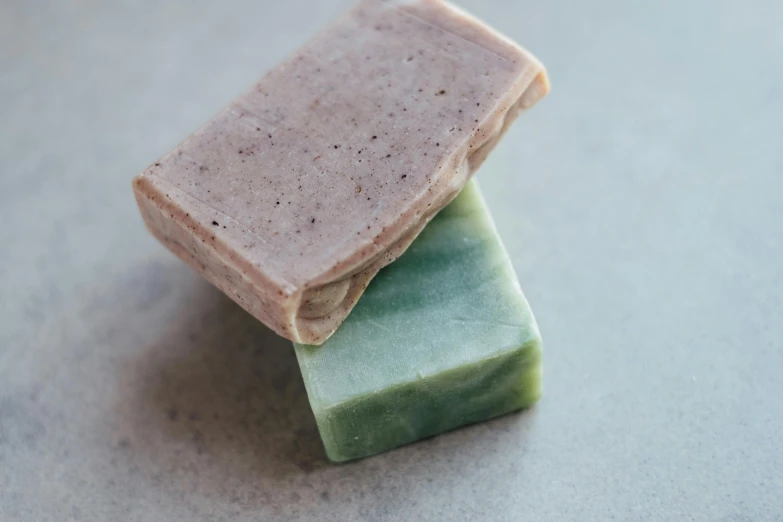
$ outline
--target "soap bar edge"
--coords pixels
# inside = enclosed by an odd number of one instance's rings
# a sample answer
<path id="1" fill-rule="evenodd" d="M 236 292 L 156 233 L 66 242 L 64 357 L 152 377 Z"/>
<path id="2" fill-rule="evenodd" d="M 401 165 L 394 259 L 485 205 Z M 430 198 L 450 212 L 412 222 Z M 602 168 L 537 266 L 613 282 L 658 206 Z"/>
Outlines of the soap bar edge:
<path id="1" fill-rule="evenodd" d="M 509 387 L 501 397 L 496 400 L 510 402 L 509 406 L 499 408 L 490 415 L 485 415 L 460 422 L 453 422 L 436 430 L 422 433 L 413 433 L 407 438 L 385 448 L 379 452 L 345 454 L 343 450 L 326 442 L 334 439 L 332 426 L 328 416 L 332 411 L 350 408 L 364 399 L 372 399 L 372 396 L 360 397 L 352 401 L 329 407 L 314 415 L 327 458 L 334 463 L 341 463 L 368 457 L 380 453 L 384 453 L 421 440 L 425 440 L 457 429 L 525 410 L 531 409 L 543 395 L 543 368 L 542 364 L 543 354 L 543 345 L 541 337 L 528 340 L 524 345 L 501 353 L 492 358 L 502 362 L 512 363 L 516 357 L 520 356 L 523 368 L 519 373 L 515 386 Z M 450 375 L 471 374 L 470 364 L 444 371 L 439 377 L 447 379 Z M 415 387 L 417 383 L 414 380 L 398 385 L 399 388 Z M 309 388 L 305 382 L 309 398 Z"/>

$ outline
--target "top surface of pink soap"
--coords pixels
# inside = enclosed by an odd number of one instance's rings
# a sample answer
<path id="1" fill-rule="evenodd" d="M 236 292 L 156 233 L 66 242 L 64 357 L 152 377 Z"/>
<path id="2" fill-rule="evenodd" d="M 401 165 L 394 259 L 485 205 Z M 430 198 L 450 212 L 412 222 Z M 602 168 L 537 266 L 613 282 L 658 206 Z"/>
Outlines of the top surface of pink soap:
<path id="1" fill-rule="evenodd" d="M 454 170 L 455 154 L 470 154 L 468 143 L 482 138 L 505 115 L 508 92 L 518 87 L 521 75 L 539 73 L 528 54 L 484 26 L 439 1 L 400 2 L 365 0 L 281 64 L 145 173 L 163 178 L 258 239 L 252 254 L 267 275 L 297 287 L 329 271 L 334 265 L 364 250 L 374 256 L 396 238 L 383 236 L 432 186 L 444 170 Z"/>

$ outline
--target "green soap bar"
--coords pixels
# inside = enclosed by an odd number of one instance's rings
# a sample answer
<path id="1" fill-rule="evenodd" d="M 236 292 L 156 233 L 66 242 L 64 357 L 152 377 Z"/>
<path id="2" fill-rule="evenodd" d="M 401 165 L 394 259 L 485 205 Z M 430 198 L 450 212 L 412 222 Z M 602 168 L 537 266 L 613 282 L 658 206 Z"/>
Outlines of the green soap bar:
<path id="1" fill-rule="evenodd" d="M 541 339 L 534 317 L 520 289 L 515 274 L 475 180 L 428 225 L 406 253 L 376 276 L 351 314 L 333 336 L 320 346 L 294 345 L 310 401 L 328 457 L 336 462 L 365 457 L 464 425 L 531 406 L 541 395 L 542 357 Z"/>

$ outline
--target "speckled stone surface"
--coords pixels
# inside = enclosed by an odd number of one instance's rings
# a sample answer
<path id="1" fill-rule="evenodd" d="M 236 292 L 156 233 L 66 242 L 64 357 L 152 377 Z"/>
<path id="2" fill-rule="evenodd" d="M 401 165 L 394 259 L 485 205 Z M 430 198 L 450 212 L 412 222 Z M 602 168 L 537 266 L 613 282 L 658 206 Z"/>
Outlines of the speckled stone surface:
<path id="1" fill-rule="evenodd" d="M 157 239 L 277 334 L 300 343 L 319 345 L 341 324 L 378 270 L 398 258 L 431 218 L 457 195 L 521 112 L 535 105 L 550 89 L 543 66 L 532 55 L 475 18 L 441 0 L 362 0 L 278 65 L 169 153 L 156 160 L 134 179 L 133 187 L 144 221 Z"/>
<path id="2" fill-rule="evenodd" d="M 128 187 L 130 178 L 194 129 L 351 3 L 337 0 L 116 2 L 5 0 L 0 5 L 0 518 L 7 521 L 508 520 L 618 520 L 775 521 L 783 511 L 783 364 L 782 177 L 783 4 L 770 1 L 542 2 L 466 0 L 463 7 L 527 46 L 546 63 L 555 88 L 542 106 L 519 121 L 484 165 L 496 175 L 478 178 L 546 341 L 543 399 L 530 411 L 467 428 L 341 467 L 326 463 L 289 342 L 274 335 L 158 245 L 144 229 Z"/>

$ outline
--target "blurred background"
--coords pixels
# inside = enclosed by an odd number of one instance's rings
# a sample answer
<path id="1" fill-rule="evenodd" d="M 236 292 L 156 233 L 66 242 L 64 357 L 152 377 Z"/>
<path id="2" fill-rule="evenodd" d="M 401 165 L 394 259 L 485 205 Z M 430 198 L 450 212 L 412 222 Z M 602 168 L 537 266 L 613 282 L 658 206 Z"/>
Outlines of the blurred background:
<path id="1" fill-rule="evenodd" d="M 159 246 L 144 229 L 130 190 L 130 178 L 189 134 L 352 3 L 346 0 L 221 1 L 0 0 L 0 520 L 661 520 L 781 520 L 783 509 L 783 124 L 783 4 L 769 0 L 549 1 L 460 0 L 458 4 L 534 52 L 548 68 L 553 93 L 520 119 L 477 174 L 545 339 L 545 396 L 533 410 L 457 431 L 351 465 L 326 464 L 290 344 L 264 328 Z"/>

